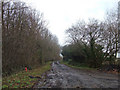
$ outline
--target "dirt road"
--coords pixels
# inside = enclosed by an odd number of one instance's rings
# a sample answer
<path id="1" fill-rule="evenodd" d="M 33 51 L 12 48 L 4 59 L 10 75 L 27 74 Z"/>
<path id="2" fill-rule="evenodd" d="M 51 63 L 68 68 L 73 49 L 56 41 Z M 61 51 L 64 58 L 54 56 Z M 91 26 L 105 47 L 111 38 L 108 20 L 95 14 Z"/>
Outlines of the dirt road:
<path id="1" fill-rule="evenodd" d="M 108 74 L 96 71 L 83 70 L 79 70 L 73 69 L 65 65 L 61 64 L 58 62 L 53 62 L 52 65 L 52 70 L 43 75 L 43 78 L 45 79 L 42 79 L 33 87 L 38 88 L 118 88 L 118 75 Z"/>

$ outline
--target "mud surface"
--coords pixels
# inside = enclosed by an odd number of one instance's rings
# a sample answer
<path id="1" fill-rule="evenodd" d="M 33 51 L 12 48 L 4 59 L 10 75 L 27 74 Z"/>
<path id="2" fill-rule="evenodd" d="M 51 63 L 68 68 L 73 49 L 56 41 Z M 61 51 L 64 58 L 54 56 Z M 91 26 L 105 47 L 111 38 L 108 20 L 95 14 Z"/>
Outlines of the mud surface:
<path id="1" fill-rule="evenodd" d="M 38 83 L 33 87 L 36 88 L 118 88 L 119 83 L 118 82 L 118 75 L 104 73 L 96 71 L 86 70 L 77 70 L 69 67 L 65 65 L 61 64 L 58 62 L 53 62 L 52 65 L 52 70 L 51 70 L 43 75 L 42 78 L 43 79 L 40 79 Z"/>

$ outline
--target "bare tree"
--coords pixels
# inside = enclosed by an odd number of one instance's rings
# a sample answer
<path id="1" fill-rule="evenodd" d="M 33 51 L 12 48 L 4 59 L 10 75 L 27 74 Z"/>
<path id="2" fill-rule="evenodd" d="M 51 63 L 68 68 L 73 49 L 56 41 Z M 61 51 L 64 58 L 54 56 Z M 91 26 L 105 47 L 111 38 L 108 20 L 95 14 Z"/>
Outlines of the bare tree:
<path id="1" fill-rule="evenodd" d="M 2 42 L 3 44 L 2 51 L 3 61 L 2 59 L 3 66 L 2 64 L 4 74 L 10 74 L 10 73 L 22 68 L 25 66 L 34 66 L 42 64 L 46 63 L 45 62 L 53 59 L 53 53 L 55 58 L 59 57 L 59 53 L 55 53 L 55 51 L 58 52 L 61 50 L 57 48 L 59 47 L 58 42 L 52 39 L 54 37 L 47 28 L 45 20 L 43 18 L 43 14 L 41 13 L 39 13 L 35 10 L 31 8 L 26 6 L 25 3 L 21 2 L 16 2 L 10 1 L 6 3 L 3 2 L 3 18 L 2 16 L 3 23 L 2 34 L 3 32 L 2 38 L 3 38 Z M 52 48 L 54 43 L 56 47 Z"/>

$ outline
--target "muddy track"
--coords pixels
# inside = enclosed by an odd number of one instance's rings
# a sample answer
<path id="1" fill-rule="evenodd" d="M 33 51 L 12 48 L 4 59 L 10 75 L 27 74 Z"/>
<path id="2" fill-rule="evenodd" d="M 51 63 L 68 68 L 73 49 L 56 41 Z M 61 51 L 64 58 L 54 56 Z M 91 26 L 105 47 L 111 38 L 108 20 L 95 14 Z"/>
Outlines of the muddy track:
<path id="1" fill-rule="evenodd" d="M 43 75 L 43 79 L 39 80 L 39 82 L 33 87 L 36 88 L 118 88 L 119 83 L 118 82 L 118 75 L 108 74 L 100 72 L 95 71 L 91 72 L 93 71 L 78 70 L 71 68 L 65 65 L 61 64 L 58 62 L 53 62 L 52 65 L 52 69 L 48 72 Z"/>

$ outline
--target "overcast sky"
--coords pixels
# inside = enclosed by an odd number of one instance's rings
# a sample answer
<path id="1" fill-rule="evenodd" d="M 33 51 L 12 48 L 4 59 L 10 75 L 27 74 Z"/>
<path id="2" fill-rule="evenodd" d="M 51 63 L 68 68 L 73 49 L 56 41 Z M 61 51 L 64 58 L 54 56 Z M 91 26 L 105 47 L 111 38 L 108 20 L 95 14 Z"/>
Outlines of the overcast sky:
<path id="1" fill-rule="evenodd" d="M 28 4 L 34 8 L 35 8 L 39 11 L 43 12 L 44 14 L 45 21 L 46 19 L 48 23 L 48 27 L 50 31 L 58 37 L 60 45 L 64 45 L 65 39 L 66 38 L 65 34 L 65 30 L 68 28 L 78 20 L 81 19 L 85 20 L 85 21 L 89 19 L 87 18 L 97 18 L 95 19 L 103 20 L 104 16 L 105 16 L 105 12 L 116 7 L 119 0 L 21 0 L 27 2 Z"/>

